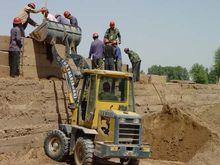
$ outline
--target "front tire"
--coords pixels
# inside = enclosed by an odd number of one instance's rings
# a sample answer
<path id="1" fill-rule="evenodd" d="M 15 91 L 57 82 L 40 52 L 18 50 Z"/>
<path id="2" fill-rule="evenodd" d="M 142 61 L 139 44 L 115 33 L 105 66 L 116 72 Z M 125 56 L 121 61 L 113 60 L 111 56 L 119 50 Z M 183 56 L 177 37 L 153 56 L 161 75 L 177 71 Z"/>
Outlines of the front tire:
<path id="1" fill-rule="evenodd" d="M 45 139 L 44 144 L 44 150 L 47 156 L 54 160 L 59 161 L 64 161 L 69 152 L 69 140 L 63 132 L 59 130 L 51 130 L 53 131 L 49 131 Z"/>
<path id="2" fill-rule="evenodd" d="M 93 159 L 94 150 L 94 146 L 93 142 L 89 139 L 85 139 L 81 137 L 77 139 L 74 151 L 74 155 L 75 163 L 77 165 L 93 165 L 94 157 Z"/>

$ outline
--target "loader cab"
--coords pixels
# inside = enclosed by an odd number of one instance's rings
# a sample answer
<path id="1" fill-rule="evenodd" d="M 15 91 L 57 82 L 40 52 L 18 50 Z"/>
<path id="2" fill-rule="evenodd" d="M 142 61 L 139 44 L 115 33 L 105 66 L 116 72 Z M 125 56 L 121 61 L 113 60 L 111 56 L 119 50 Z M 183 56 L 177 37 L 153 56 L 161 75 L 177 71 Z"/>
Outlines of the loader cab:
<path id="1" fill-rule="evenodd" d="M 92 128 L 96 129 L 97 127 L 98 115 L 100 110 L 105 110 L 126 111 L 135 111 L 133 101 L 134 103 L 133 87 L 132 78 L 131 74 L 127 73 L 117 72 L 113 71 L 93 70 L 83 70 L 84 80 L 79 103 L 78 124 L 88 128 Z"/>

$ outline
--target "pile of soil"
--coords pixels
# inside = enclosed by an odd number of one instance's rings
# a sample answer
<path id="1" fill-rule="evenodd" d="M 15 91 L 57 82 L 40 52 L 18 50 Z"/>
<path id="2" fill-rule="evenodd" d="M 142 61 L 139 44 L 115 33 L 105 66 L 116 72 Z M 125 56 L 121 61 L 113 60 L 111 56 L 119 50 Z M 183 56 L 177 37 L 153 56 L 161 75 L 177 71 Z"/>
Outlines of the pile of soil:
<path id="1" fill-rule="evenodd" d="M 152 159 L 158 159 L 174 161 L 188 162 L 207 141 L 212 140 L 213 136 L 210 130 L 196 122 L 188 115 L 181 110 L 176 108 L 173 108 L 167 105 L 165 105 L 160 113 L 154 114 L 150 116 L 145 116 L 143 119 L 143 141 L 151 144 L 152 148 Z"/>

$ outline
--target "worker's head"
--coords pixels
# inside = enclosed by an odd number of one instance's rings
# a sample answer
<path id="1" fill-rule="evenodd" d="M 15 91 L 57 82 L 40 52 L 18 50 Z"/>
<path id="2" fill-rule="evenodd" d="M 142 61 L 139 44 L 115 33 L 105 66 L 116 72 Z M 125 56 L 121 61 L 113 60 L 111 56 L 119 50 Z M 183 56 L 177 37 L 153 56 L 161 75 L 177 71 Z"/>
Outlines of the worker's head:
<path id="1" fill-rule="evenodd" d="M 56 19 L 61 16 L 60 14 L 56 14 L 55 17 Z"/>
<path id="2" fill-rule="evenodd" d="M 17 17 L 13 19 L 13 23 L 14 27 L 17 26 L 21 25 L 22 24 L 22 20 L 18 17 Z"/>
<path id="3" fill-rule="evenodd" d="M 112 43 L 113 46 L 116 46 L 118 44 L 117 40 L 113 40 Z"/>
<path id="4" fill-rule="evenodd" d="M 33 9 L 37 8 L 36 7 L 35 3 L 29 3 L 28 6 L 29 7 Z"/>
<path id="5" fill-rule="evenodd" d="M 110 27 L 110 28 L 114 29 L 115 27 L 115 22 L 113 21 L 111 21 L 109 25 Z"/>
<path id="6" fill-rule="evenodd" d="M 47 8 L 43 7 L 42 9 L 41 7 L 41 12 L 46 18 L 49 12 Z"/>
<path id="7" fill-rule="evenodd" d="M 97 33 L 93 33 L 93 38 L 94 40 L 98 38 L 99 36 L 100 35 L 96 32 Z"/>
<path id="8" fill-rule="evenodd" d="M 110 43 L 110 42 L 106 37 L 104 40 L 104 44 L 106 45 Z"/>
<path id="9" fill-rule="evenodd" d="M 110 84 L 108 82 L 104 82 L 106 83 L 103 83 L 103 91 L 106 92 L 110 92 Z"/>
<path id="10" fill-rule="evenodd" d="M 129 52 L 129 48 L 125 48 L 124 51 L 126 53 L 128 53 Z"/>
<path id="11" fill-rule="evenodd" d="M 65 18 L 69 18 L 71 15 L 69 11 L 65 11 L 64 14 L 64 16 Z"/>

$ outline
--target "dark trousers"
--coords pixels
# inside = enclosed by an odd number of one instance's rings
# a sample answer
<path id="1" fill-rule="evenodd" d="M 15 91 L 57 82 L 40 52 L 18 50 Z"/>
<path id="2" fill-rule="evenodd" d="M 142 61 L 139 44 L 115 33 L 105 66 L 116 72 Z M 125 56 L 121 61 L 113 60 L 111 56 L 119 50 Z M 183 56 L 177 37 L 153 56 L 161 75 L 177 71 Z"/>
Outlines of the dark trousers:
<path id="1" fill-rule="evenodd" d="M 135 81 L 139 81 L 140 79 L 140 71 L 141 61 L 137 61 L 139 62 L 132 63 L 133 80 Z"/>
<path id="2" fill-rule="evenodd" d="M 18 51 L 10 51 L 9 54 L 9 58 L 10 72 L 10 76 L 12 77 L 19 76 L 19 72 L 20 58 L 20 52 Z"/>
<path id="3" fill-rule="evenodd" d="M 115 63 L 114 62 L 114 58 L 105 58 L 105 70 L 115 70 L 114 67 Z"/>

